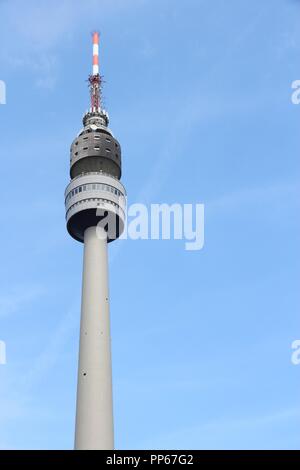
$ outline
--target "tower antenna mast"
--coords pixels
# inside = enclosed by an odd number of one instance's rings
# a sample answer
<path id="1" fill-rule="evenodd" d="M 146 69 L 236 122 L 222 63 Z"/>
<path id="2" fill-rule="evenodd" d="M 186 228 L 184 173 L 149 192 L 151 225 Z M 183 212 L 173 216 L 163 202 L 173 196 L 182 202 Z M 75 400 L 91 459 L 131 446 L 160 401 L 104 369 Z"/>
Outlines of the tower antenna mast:
<path id="1" fill-rule="evenodd" d="M 99 32 L 94 32 L 92 36 L 93 36 L 93 58 L 92 73 L 89 77 L 89 84 L 91 100 L 91 112 L 100 112 L 102 105 L 102 78 L 99 72 L 99 41 L 100 37 Z"/>

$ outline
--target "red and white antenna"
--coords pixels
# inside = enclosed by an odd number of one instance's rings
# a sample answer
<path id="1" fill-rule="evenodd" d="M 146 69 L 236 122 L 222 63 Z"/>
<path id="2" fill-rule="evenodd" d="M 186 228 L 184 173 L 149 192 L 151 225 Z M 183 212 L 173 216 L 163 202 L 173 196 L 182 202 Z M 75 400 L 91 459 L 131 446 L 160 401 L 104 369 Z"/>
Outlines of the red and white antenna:
<path id="1" fill-rule="evenodd" d="M 93 64 L 92 75 L 98 75 L 99 73 L 99 34 L 98 32 L 94 32 L 93 35 Z"/>
<path id="2" fill-rule="evenodd" d="M 93 62 L 92 73 L 89 77 L 89 84 L 91 99 L 91 108 L 92 112 L 100 112 L 101 108 L 101 92 L 102 78 L 99 73 L 99 32 L 95 32 L 92 34 L 93 40 Z"/>

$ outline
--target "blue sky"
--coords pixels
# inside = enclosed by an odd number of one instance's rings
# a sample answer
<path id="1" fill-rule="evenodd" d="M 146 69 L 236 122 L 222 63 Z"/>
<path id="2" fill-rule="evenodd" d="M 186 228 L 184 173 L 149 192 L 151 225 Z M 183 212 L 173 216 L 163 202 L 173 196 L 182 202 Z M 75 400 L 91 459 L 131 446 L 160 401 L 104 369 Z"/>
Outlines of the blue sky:
<path id="1" fill-rule="evenodd" d="M 184 251 L 184 241 L 117 241 L 109 246 L 116 448 L 193 449 L 266 448 L 300 449 L 299 367 L 291 364 L 291 342 L 299 338 L 299 273 L 299 107 L 291 103 L 291 82 L 300 78 L 299 2 L 295 0 L 205 0 L 169 1 L 165 0 L 1 1 L 0 6 L 0 79 L 7 83 L 7 105 L 0 106 L 2 181 L 1 192 L 0 337 L 7 344 L 7 365 L 0 365 L 0 449 L 71 449 L 73 445 L 82 263 L 82 245 L 72 240 L 65 230 L 63 193 L 68 180 L 69 146 L 81 126 L 81 118 L 88 105 L 87 77 L 91 67 L 91 30 L 99 29 L 102 35 L 101 68 L 105 78 L 105 103 L 111 119 L 111 128 L 123 147 L 123 177 L 130 203 L 205 203 L 205 247 L 197 252 Z"/>

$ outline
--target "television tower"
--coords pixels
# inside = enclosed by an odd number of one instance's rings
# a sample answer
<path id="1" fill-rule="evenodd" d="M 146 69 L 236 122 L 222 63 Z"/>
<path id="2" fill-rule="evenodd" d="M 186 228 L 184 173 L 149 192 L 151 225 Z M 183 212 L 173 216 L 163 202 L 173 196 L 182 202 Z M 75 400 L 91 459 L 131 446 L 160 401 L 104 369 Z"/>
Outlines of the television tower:
<path id="1" fill-rule="evenodd" d="M 67 230 L 74 239 L 84 243 L 82 295 L 78 376 L 75 439 L 75 449 L 102 449 L 109 450 L 114 449 L 111 356 L 109 300 L 108 287 L 108 265 L 107 244 L 120 236 L 124 228 L 126 204 L 125 200 L 126 194 L 124 186 L 120 183 L 121 173 L 121 148 L 108 126 L 109 118 L 102 106 L 101 92 L 103 79 L 99 72 L 99 32 L 94 32 L 93 37 L 93 68 L 88 80 L 92 105 L 83 118 L 83 128 L 72 143 L 70 151 L 70 174 L 71 180 L 65 191 L 65 203 Z"/>

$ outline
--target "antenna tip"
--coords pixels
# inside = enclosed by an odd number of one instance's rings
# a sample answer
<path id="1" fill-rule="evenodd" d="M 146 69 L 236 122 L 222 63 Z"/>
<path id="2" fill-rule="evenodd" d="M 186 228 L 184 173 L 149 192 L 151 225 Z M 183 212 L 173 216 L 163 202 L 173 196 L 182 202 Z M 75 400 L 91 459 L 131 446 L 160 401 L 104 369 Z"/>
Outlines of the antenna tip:
<path id="1" fill-rule="evenodd" d="M 100 35 L 98 31 L 96 31 L 92 33 L 93 40 L 93 44 L 99 44 L 99 37 Z"/>

